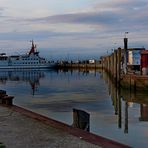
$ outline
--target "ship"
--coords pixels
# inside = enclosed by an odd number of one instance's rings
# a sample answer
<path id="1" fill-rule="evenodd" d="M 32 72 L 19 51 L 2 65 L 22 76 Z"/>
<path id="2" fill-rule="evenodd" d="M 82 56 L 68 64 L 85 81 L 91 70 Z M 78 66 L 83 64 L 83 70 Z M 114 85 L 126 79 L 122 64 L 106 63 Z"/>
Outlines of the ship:
<path id="1" fill-rule="evenodd" d="M 54 63 L 53 61 L 49 61 L 42 57 L 40 57 L 39 52 L 35 49 L 37 48 L 36 45 L 35 45 L 33 40 L 31 41 L 32 45 L 31 48 L 29 52 L 23 55 L 13 55 L 9 56 L 5 54 L 7 53 L 0 53 L 0 69 L 35 69 L 46 68 L 50 68 L 54 67 Z"/>

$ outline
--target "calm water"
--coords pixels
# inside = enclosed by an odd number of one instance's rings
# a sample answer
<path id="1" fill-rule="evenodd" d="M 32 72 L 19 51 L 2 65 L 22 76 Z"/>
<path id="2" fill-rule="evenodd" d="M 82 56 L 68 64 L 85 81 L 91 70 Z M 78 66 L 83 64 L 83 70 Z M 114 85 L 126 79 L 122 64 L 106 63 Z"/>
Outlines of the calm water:
<path id="1" fill-rule="evenodd" d="M 133 93 L 129 91 L 123 91 L 119 94 L 117 89 L 114 86 L 109 80 L 105 73 L 91 71 L 87 72 L 75 71 L 58 71 L 48 70 L 42 71 L 0 71 L 0 87 L 8 92 L 7 94 L 15 96 L 14 103 L 15 104 L 60 121 L 72 125 L 73 121 L 73 108 L 84 110 L 90 114 L 90 132 L 107 137 L 126 144 L 130 145 L 134 147 L 148 147 L 148 94 L 144 94 L 139 92 Z"/>

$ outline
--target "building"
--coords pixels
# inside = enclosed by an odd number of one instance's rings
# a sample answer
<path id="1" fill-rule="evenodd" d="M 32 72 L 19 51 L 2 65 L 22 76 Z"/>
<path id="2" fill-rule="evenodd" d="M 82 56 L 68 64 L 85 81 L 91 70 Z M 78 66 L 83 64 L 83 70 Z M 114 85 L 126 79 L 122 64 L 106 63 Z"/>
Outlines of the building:
<path id="1" fill-rule="evenodd" d="M 129 48 L 127 52 L 127 66 L 128 70 L 135 70 L 140 71 L 141 59 L 141 53 L 146 49 L 144 48 Z"/>
<path id="2" fill-rule="evenodd" d="M 141 74 L 146 75 L 148 74 L 148 50 L 145 50 L 141 52 Z"/>

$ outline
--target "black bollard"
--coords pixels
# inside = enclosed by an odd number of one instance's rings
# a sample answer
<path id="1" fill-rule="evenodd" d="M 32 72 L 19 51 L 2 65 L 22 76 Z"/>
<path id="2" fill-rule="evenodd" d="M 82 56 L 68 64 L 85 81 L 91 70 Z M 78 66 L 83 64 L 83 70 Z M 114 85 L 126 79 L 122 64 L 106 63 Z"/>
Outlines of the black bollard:
<path id="1" fill-rule="evenodd" d="M 90 128 L 90 123 L 89 122 L 90 118 L 90 114 L 89 114 L 86 112 L 82 110 L 74 109 L 73 110 L 73 127 L 80 128 L 81 129 L 89 132 Z"/>

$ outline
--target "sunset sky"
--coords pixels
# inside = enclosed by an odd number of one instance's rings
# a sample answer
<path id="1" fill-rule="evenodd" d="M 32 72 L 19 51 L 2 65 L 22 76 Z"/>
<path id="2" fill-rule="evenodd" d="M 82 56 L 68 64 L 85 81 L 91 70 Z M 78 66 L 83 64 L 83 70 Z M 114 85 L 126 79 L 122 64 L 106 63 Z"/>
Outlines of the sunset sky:
<path id="1" fill-rule="evenodd" d="M 114 48 L 123 47 L 123 40 L 125 32 L 128 31 L 129 45 L 131 47 L 144 47 L 148 49 L 148 0 L 0 0 L 0 52 L 7 52 L 8 54 L 15 53 L 25 53 L 30 47 L 29 41 L 33 39 L 35 41 L 40 52 L 44 52 L 47 57 L 47 54 L 53 58 L 55 56 L 60 58 L 66 56 L 79 56 L 92 55 L 99 56 Z"/>

